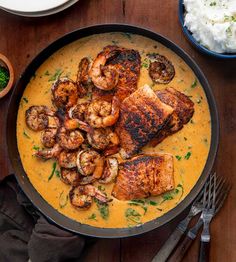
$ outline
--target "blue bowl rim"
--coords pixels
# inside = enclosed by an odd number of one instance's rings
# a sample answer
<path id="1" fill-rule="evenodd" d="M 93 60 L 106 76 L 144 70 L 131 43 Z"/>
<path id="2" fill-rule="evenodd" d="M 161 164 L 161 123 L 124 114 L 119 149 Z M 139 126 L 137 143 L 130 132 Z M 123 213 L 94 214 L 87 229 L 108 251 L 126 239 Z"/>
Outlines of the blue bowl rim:
<path id="1" fill-rule="evenodd" d="M 236 57 L 236 53 L 228 54 L 230 53 L 218 53 L 210 50 L 198 43 L 196 39 L 193 37 L 191 33 L 184 24 L 184 0 L 179 0 L 179 8 L 178 12 L 179 16 L 179 20 L 183 31 L 185 35 L 192 44 L 200 51 L 205 54 L 212 56 L 216 58 L 227 59 L 235 59 Z"/>

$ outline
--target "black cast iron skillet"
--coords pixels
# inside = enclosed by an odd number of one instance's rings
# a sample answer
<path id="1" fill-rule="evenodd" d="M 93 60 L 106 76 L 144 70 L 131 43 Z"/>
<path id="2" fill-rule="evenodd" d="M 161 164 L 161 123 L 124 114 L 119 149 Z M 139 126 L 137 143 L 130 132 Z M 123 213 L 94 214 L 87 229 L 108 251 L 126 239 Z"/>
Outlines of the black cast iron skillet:
<path id="1" fill-rule="evenodd" d="M 18 182 L 25 193 L 35 206 L 49 219 L 65 229 L 74 232 L 96 237 L 115 238 L 133 236 L 147 232 L 157 228 L 171 221 L 190 205 L 202 188 L 213 166 L 217 151 L 219 139 L 219 122 L 216 104 L 210 87 L 204 75 L 195 62 L 181 49 L 169 40 L 158 34 L 145 29 L 123 24 L 107 24 L 103 25 L 98 25 L 80 29 L 70 33 L 62 37 L 51 44 L 36 56 L 21 76 L 15 87 L 11 97 L 7 119 L 7 142 L 10 159 Z M 17 112 L 24 89 L 39 66 L 51 55 L 56 51 L 66 45 L 85 36 L 107 32 L 122 32 L 142 35 L 157 41 L 168 47 L 184 60 L 191 68 L 199 80 L 205 91 L 208 101 L 211 117 L 211 129 L 212 135 L 209 155 L 203 171 L 199 179 L 192 190 L 182 202 L 163 216 L 141 225 L 141 226 L 130 228 L 99 228 L 79 223 L 61 214 L 47 203 L 34 188 L 23 169 L 17 146 L 16 129 Z"/>

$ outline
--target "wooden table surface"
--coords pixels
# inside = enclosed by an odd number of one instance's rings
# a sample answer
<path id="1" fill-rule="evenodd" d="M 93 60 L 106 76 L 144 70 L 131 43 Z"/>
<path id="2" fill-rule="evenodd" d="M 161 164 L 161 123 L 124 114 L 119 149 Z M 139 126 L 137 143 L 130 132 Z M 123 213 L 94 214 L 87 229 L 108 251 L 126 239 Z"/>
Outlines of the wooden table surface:
<path id="1" fill-rule="evenodd" d="M 236 60 L 232 61 L 217 60 L 198 53 L 184 37 L 178 19 L 178 0 L 81 0 L 77 4 L 62 12 L 49 17 L 37 18 L 28 18 L 18 17 L 0 10 L 0 52 L 4 54 L 12 61 L 17 79 L 27 65 L 37 53 L 57 38 L 73 30 L 86 26 L 102 23 L 126 23 L 148 28 L 165 36 L 184 49 L 200 66 L 210 83 L 218 105 L 221 127 L 220 145 L 216 165 L 217 172 L 231 180 L 234 185 L 226 202 L 221 211 L 213 221 L 211 226 L 212 242 L 210 257 L 211 262 L 236 262 L 236 232 L 235 228 L 236 216 L 236 192 L 234 188 L 236 179 Z M 92 261 L 111 262 L 122 261 L 126 262 L 135 261 L 149 262 L 175 227 L 176 223 L 172 223 L 160 230 L 153 231 L 142 236 L 118 240 L 98 240 L 84 255 L 84 261 Z M 12 172 L 7 153 L 5 133 L 5 122 L 10 94 L 0 100 L 0 179 Z M 184 261 L 197 261 L 199 236 L 185 257 Z"/>

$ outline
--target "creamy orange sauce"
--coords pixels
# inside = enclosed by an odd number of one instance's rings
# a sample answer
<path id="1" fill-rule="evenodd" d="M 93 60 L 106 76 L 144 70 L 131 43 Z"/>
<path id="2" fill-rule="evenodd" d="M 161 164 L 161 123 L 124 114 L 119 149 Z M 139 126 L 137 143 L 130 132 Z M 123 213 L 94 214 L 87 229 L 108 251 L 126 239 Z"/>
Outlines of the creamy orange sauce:
<path id="1" fill-rule="evenodd" d="M 196 77 L 192 71 L 183 60 L 170 50 L 159 43 L 144 37 L 136 35 L 129 35 L 121 33 L 107 33 L 84 38 L 74 42 L 66 46 L 55 53 L 40 66 L 26 87 L 19 107 L 17 123 L 17 134 L 18 148 L 24 169 L 34 187 L 47 202 L 61 213 L 81 223 L 98 227 L 117 228 L 135 226 L 137 223 L 128 219 L 125 213 L 128 208 L 132 208 L 140 214 L 138 217 L 138 223 L 144 223 L 163 215 L 183 200 L 193 187 L 201 174 L 207 158 L 209 150 L 211 138 L 211 132 L 210 115 L 207 100 L 205 94 Z M 195 102 L 195 112 L 191 121 L 179 132 L 167 138 L 155 148 L 145 147 L 142 151 L 154 153 L 163 152 L 172 154 L 174 157 L 174 176 L 177 189 L 170 193 L 163 196 L 151 197 L 153 206 L 148 202 L 144 205 L 136 206 L 130 205 L 129 201 L 120 201 L 114 198 L 109 205 L 109 215 L 107 219 L 103 219 L 95 202 L 90 209 L 85 211 L 79 211 L 73 208 L 67 198 L 70 187 L 61 182 L 59 177 L 55 175 L 48 181 L 55 160 L 42 161 L 32 156 L 35 151 L 34 146 L 42 147 L 40 140 L 40 132 L 34 132 L 27 128 L 25 121 L 25 111 L 32 105 L 46 105 L 52 108 L 51 97 L 51 87 L 56 74 L 61 74 L 61 76 L 68 76 L 75 81 L 79 61 L 86 56 L 94 58 L 103 47 L 110 44 L 116 44 L 128 48 L 132 48 L 138 50 L 142 58 L 142 65 L 140 78 L 138 84 L 139 87 L 145 84 L 149 84 L 154 90 L 161 89 L 171 86 L 184 93 L 189 96 Z M 167 57 L 173 63 L 176 73 L 174 78 L 169 84 L 165 85 L 153 84 L 148 74 L 147 68 L 146 53 L 152 53 L 156 52 Z M 109 196 L 113 185 L 104 185 L 104 189 Z"/>

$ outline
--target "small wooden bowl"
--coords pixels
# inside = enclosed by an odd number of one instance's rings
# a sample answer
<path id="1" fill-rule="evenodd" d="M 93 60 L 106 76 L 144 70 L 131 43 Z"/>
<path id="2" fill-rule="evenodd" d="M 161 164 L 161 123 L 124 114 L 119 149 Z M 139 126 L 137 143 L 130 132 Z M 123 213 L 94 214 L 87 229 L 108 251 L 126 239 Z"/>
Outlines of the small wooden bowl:
<path id="1" fill-rule="evenodd" d="M 12 88 L 14 81 L 14 73 L 12 65 L 8 58 L 4 56 L 4 55 L 0 53 L 0 66 L 7 68 L 9 72 L 9 80 L 7 86 L 1 91 L 0 92 L 0 98 L 4 97 L 10 90 Z"/>

